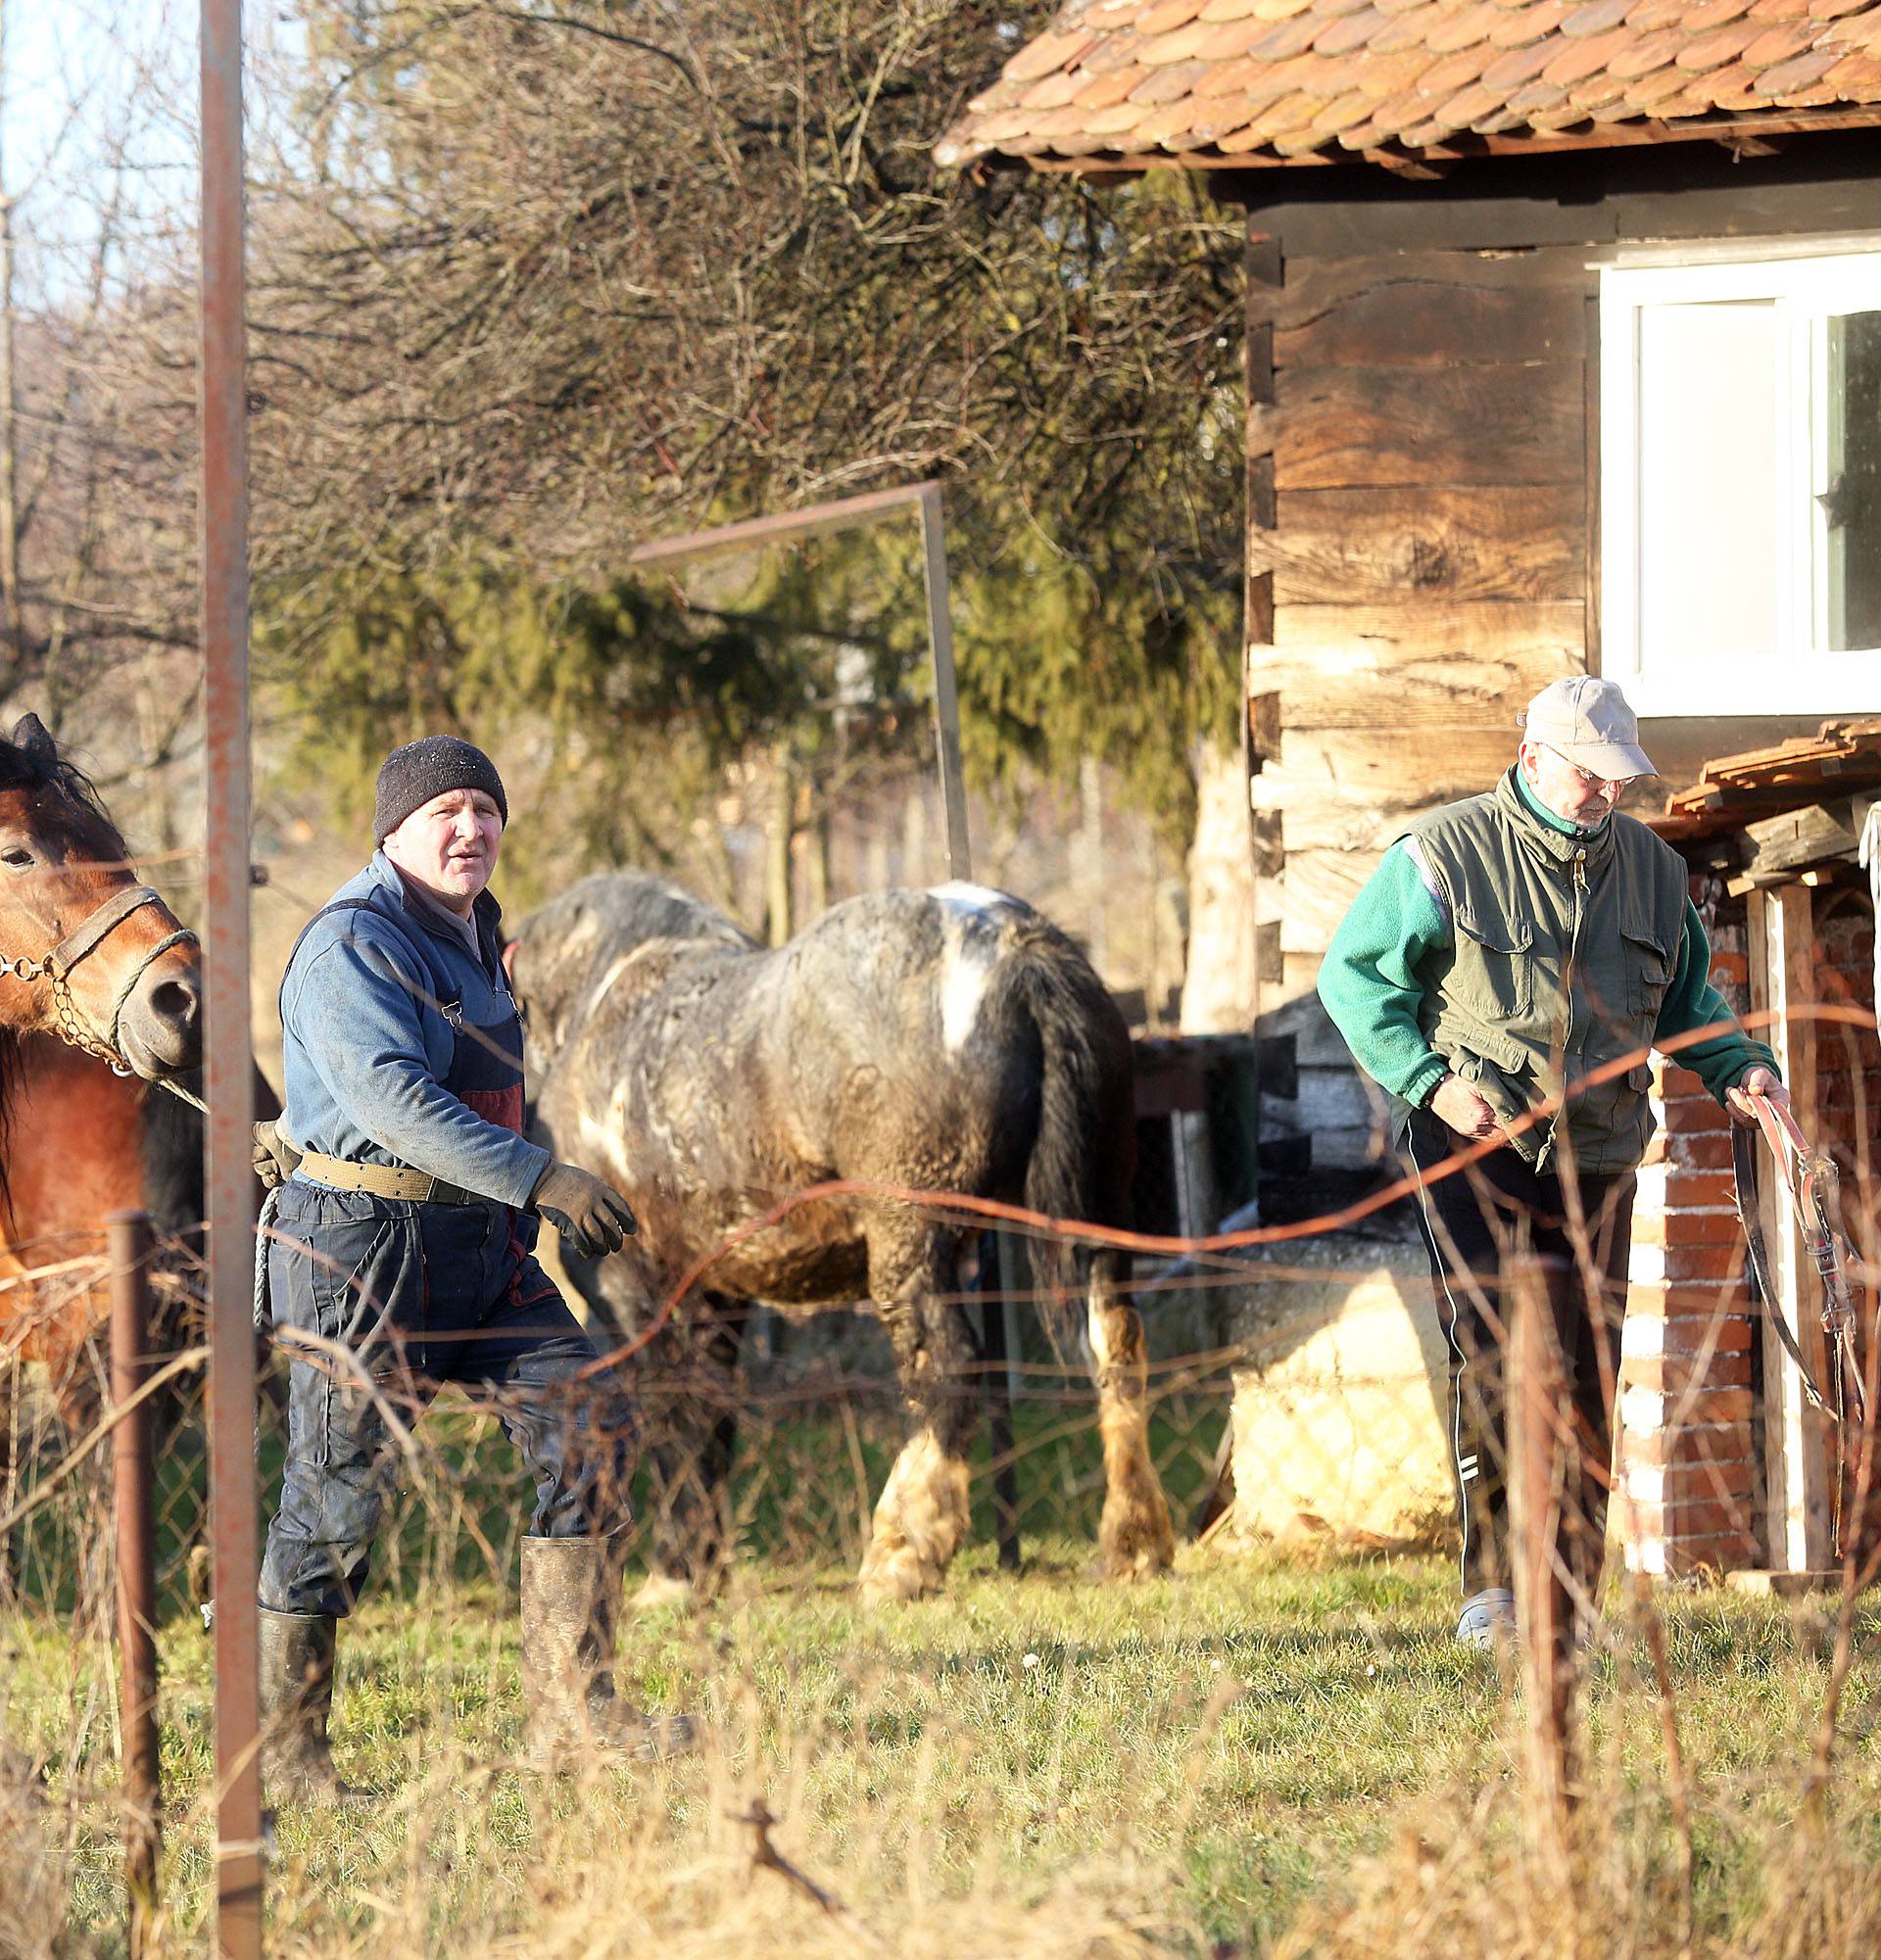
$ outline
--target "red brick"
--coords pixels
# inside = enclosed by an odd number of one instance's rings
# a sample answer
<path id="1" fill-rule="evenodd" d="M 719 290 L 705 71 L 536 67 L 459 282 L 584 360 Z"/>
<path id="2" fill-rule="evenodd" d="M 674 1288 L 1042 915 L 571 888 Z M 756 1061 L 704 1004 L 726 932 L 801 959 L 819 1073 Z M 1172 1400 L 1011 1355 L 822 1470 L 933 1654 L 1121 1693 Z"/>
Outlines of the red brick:
<path id="1" fill-rule="evenodd" d="M 1665 1125 L 1675 1138 L 1693 1134 L 1712 1132 L 1723 1133 L 1728 1121 L 1721 1107 L 1707 1094 L 1667 1098 L 1665 1110 Z"/>
<path id="2" fill-rule="evenodd" d="M 1749 1422 L 1753 1412 L 1754 1399 L 1749 1387 L 1733 1387 L 1700 1390 L 1691 1395 L 1688 1418 L 1693 1423 L 1716 1424 Z"/>
<path id="3" fill-rule="evenodd" d="M 1736 952 L 1724 952 L 1713 949 L 1710 972 L 1712 984 L 1722 987 L 1726 985 L 1747 985 L 1749 980 L 1749 964 L 1747 954 Z"/>
<path id="4" fill-rule="evenodd" d="M 1700 1244 L 1668 1247 L 1665 1255 L 1667 1280 L 1672 1281 L 1703 1279 L 1729 1280 L 1739 1276 L 1745 1257 L 1745 1248 L 1741 1236 L 1735 1236 L 1731 1242 Z"/>
<path id="5" fill-rule="evenodd" d="M 1693 1379 L 1698 1358 L 1691 1354 L 1675 1353 L 1659 1356 L 1626 1358 L 1622 1371 L 1623 1385 L 1641 1387 L 1680 1397 Z M 1752 1376 L 1748 1353 L 1713 1352 L 1705 1362 L 1700 1392 L 1748 1386 Z"/>
<path id="6" fill-rule="evenodd" d="M 1753 1541 L 1758 1522 L 1755 1507 L 1749 1501 L 1723 1501 L 1675 1503 L 1665 1507 L 1669 1513 L 1666 1536 L 1688 1541 L 1699 1536 Z"/>
<path id="7" fill-rule="evenodd" d="M 1752 1346 L 1752 1331 L 1749 1319 L 1735 1315 L 1725 1317 L 1693 1315 L 1665 1320 L 1663 1336 L 1666 1353 L 1683 1355 L 1709 1351 L 1718 1355 L 1747 1354 Z"/>
<path id="8" fill-rule="evenodd" d="M 1699 1210 L 1686 1208 L 1669 1210 L 1662 1216 L 1664 1231 L 1663 1240 L 1668 1247 L 1712 1246 L 1742 1243 L 1742 1224 L 1736 1211 Z"/>
<path id="9" fill-rule="evenodd" d="M 1734 1418 L 1722 1421 L 1692 1421 L 1676 1429 L 1629 1433 L 1625 1442 L 1626 1460 L 1646 1465 L 1665 1465 L 1706 1460 L 1708 1451 L 1733 1460 L 1742 1456 L 1748 1440 L 1745 1422 Z"/>
<path id="10" fill-rule="evenodd" d="M 1664 1482 L 1663 1496 L 1655 1502 L 1676 1505 L 1701 1501 L 1725 1502 L 1748 1497 L 1755 1491 L 1758 1467 L 1746 1458 L 1728 1462 L 1698 1464 L 1676 1464 L 1663 1467 Z"/>
<path id="11" fill-rule="evenodd" d="M 1752 1310 L 1752 1299 L 1741 1277 L 1723 1282 L 1711 1282 L 1708 1287 L 1703 1280 L 1685 1280 L 1666 1288 L 1662 1319 L 1669 1321 L 1710 1320 L 1724 1313 L 1745 1315 Z"/>
<path id="12" fill-rule="evenodd" d="M 1728 1134 L 1721 1128 L 1714 1132 L 1683 1132 L 1671 1139 L 1668 1150 L 1669 1159 L 1676 1165 L 1692 1169 L 1708 1169 L 1728 1168 L 1732 1162 L 1732 1148 Z"/>
<path id="13" fill-rule="evenodd" d="M 1721 1169 L 1693 1169 L 1673 1168 L 1666 1178 L 1666 1205 L 1668 1210 L 1694 1206 L 1735 1209 L 1735 1179 L 1729 1171 Z"/>

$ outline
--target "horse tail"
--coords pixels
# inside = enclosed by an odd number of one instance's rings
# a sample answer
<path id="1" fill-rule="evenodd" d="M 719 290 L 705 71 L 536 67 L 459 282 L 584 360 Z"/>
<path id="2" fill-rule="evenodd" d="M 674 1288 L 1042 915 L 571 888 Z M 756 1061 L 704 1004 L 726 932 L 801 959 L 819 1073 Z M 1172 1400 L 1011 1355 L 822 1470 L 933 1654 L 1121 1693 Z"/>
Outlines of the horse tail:
<path id="1" fill-rule="evenodd" d="M 1042 1069 L 1038 1123 L 1025 1169 L 1024 1201 L 1028 1209 L 1055 1219 L 1128 1227 L 1135 1164 L 1134 1101 L 1133 1062 L 1127 1025 L 1093 969 L 1068 938 L 1042 920 L 1026 920 L 1020 930 L 1020 944 L 1009 958 L 1010 980 L 1039 1038 Z M 1052 1235 L 1037 1235 L 1031 1242 L 1034 1278 L 1050 1327 L 1062 1320 L 1068 1266 L 1082 1291 L 1095 1263 L 1127 1280 L 1128 1255 L 1111 1248 L 1072 1247 Z"/>

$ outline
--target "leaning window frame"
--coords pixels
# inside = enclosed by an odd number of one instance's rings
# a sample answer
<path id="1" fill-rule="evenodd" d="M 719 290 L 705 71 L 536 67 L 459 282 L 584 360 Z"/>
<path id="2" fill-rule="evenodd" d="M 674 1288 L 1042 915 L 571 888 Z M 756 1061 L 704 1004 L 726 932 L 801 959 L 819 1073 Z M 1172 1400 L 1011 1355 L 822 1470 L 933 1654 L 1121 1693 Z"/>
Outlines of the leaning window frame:
<path id="1" fill-rule="evenodd" d="M 1881 309 L 1881 245 L 1815 255 L 1599 267 L 1601 372 L 1600 425 L 1601 662 L 1603 673 L 1622 684 L 1642 715 L 1828 715 L 1875 710 L 1881 703 L 1881 648 L 1827 650 L 1827 522 L 1819 502 L 1827 465 L 1827 321 L 1832 314 Z M 1778 602 L 1777 642 L 1765 658 L 1709 665 L 1693 657 L 1656 667 L 1641 642 L 1640 319 L 1648 306 L 1768 301 L 1777 311 L 1780 508 L 1793 514 L 1774 543 Z M 1695 707 L 1693 683 L 1702 678 L 1702 708 Z"/>

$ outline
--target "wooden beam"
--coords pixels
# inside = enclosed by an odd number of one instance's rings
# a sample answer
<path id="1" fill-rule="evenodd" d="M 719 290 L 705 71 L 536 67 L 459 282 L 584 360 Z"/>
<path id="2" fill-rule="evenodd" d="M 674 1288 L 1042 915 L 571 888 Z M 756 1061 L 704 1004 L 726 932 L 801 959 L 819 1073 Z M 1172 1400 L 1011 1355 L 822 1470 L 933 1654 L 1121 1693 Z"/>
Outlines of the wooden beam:
<path id="1" fill-rule="evenodd" d="M 1278 751 L 1282 703 L 1275 693 L 1263 690 L 1259 677 L 1273 650 L 1276 629 L 1275 577 L 1261 541 L 1273 539 L 1278 521 L 1274 437 L 1276 425 L 1273 319 L 1280 302 L 1285 270 L 1280 240 L 1250 224 L 1244 246 L 1246 423 L 1245 454 L 1244 618 L 1239 731 L 1247 790 L 1248 833 L 1255 899 L 1255 1022 L 1258 1027 L 1262 987 L 1271 980 L 1270 960 L 1278 955 L 1278 933 L 1272 955 L 1260 925 L 1265 884 L 1270 902 L 1284 877 L 1278 819 L 1261 806 L 1252 786 Z"/>
<path id="2" fill-rule="evenodd" d="M 1806 1402 L 1798 1372 L 1772 1330 L 1763 1332 L 1764 1420 L 1768 1554 L 1773 1571 L 1817 1571 L 1833 1563 L 1830 1440 L 1825 1419 Z M 1806 1011 L 1816 1000 L 1811 899 L 1809 889 L 1790 883 L 1776 889 L 1753 891 L 1748 898 L 1752 1008 L 1774 1016 L 1762 1032 L 1772 1047 L 1801 1123 L 1812 1127 L 1816 1092 L 1815 1028 Z M 1760 1214 L 1774 1293 L 1768 1312 L 1783 1316 L 1817 1381 L 1827 1380 L 1825 1342 L 1818 1313 L 1806 1306 L 1806 1274 L 1814 1270 L 1772 1166 L 1760 1157 Z"/>
<path id="3" fill-rule="evenodd" d="M 1871 799 L 1844 799 L 1784 813 L 1744 826 L 1743 871 L 1754 876 L 1793 870 L 1839 857 L 1852 857 L 1857 853 L 1864 810 L 1856 808 Z"/>

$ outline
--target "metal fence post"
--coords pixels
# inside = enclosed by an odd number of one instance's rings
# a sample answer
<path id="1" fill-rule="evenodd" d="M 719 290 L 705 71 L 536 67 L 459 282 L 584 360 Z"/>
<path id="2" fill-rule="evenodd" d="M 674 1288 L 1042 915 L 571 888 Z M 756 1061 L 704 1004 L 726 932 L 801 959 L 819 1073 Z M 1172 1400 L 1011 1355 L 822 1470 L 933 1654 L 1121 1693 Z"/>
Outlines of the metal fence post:
<path id="1" fill-rule="evenodd" d="M 211 1515 L 216 1607 L 217 1942 L 225 1960 L 255 1960 L 262 1948 L 262 1862 L 256 1580 L 259 1556 L 254 1431 L 256 1364 L 252 1313 L 254 1231 L 249 903 L 250 879 L 249 615 L 241 0 L 201 0 L 202 210 L 202 558 L 207 827 L 205 856 L 205 993 L 211 1349 L 209 1373 Z"/>
<path id="2" fill-rule="evenodd" d="M 118 1419 L 113 1444 L 125 1799 L 124 1830 L 130 1960 L 143 1960 L 150 1951 L 162 1836 L 162 1792 L 159 1748 L 151 1429 L 149 1406 L 144 1402 Z M 146 1379 L 150 1352 L 148 1267 L 152 1245 L 151 1220 L 143 1211 L 114 1212 L 106 1221 L 111 1276 L 111 1391 L 114 1408 L 122 1411 Z"/>
<path id="3" fill-rule="evenodd" d="M 1511 1548 L 1526 1710 L 1526 1824 L 1539 1872 L 1563 1887 L 1569 1877 L 1570 1827 L 1575 1795 L 1573 1606 L 1565 1557 L 1574 1435 L 1571 1407 L 1548 1291 L 1548 1274 L 1539 1260 L 1519 1257 L 1506 1264 L 1503 1301 L 1508 1319 L 1506 1351 Z"/>

